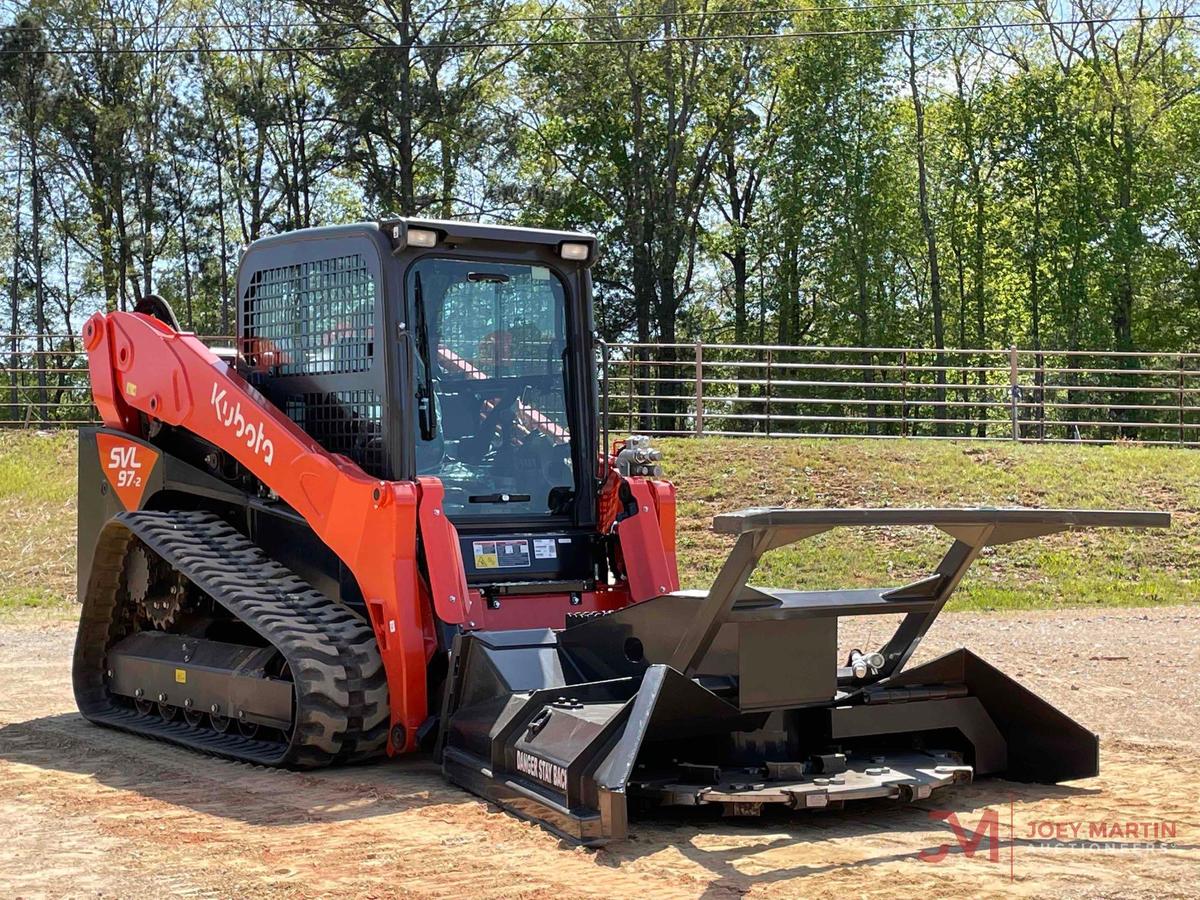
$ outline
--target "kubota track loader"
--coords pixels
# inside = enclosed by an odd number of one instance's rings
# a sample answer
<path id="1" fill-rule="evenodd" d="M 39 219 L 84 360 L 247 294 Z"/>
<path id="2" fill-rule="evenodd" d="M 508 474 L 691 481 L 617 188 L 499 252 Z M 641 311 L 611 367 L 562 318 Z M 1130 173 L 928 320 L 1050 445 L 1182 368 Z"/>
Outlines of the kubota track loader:
<path id="1" fill-rule="evenodd" d="M 717 517 L 714 527 L 737 541 L 709 591 L 680 591 L 675 558 L 675 489 L 660 478 L 657 452 L 642 438 L 607 445 L 601 421 L 589 274 L 597 243 L 583 234 L 418 219 L 300 231 L 256 241 L 243 256 L 237 281 L 237 359 L 219 356 L 178 328 L 168 306 L 149 297 L 135 312 L 96 314 L 83 327 L 94 398 L 104 426 L 81 433 L 79 476 L 79 580 L 83 606 L 74 662 L 76 700 L 87 719 L 237 760 L 295 768 L 347 763 L 423 749 L 435 751 L 449 779 L 576 840 L 596 843 L 624 836 L 631 804 L 715 805 L 749 815 L 769 804 L 817 810 L 861 798 L 923 799 L 934 789 L 981 774 L 1050 782 L 1093 775 L 1097 768 L 1097 737 L 964 649 L 908 670 L 904 666 L 970 564 L 985 547 L 1080 526 L 1163 526 L 1168 517 L 1156 513 L 1007 510 L 750 510 Z M 928 577 L 890 589 L 801 592 L 750 587 L 747 581 L 763 553 L 839 526 L 929 524 L 950 536 L 949 551 Z M 839 617 L 900 613 L 900 626 L 884 645 L 838 656 Z"/>

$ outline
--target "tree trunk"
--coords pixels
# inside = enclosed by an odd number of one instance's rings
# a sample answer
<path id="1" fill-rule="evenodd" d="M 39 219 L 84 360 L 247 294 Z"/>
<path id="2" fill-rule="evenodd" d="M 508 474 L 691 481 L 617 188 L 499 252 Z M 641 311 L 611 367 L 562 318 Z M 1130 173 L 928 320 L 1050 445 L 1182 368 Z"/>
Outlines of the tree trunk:
<path id="1" fill-rule="evenodd" d="M 935 418 L 947 419 L 946 367 L 944 317 L 937 239 L 930 212 L 928 198 L 924 108 L 917 82 L 915 56 L 915 35 L 909 34 L 908 68 L 909 82 L 915 118 L 916 150 L 918 173 L 918 206 L 927 252 L 930 294 L 933 319 L 934 342 L 937 353 L 935 357 L 937 369 L 936 380 L 937 384 Z M 946 436 L 946 424 L 940 421 L 935 427 L 935 433 L 939 436 Z"/>
<path id="2" fill-rule="evenodd" d="M 117 270 L 119 289 L 119 308 L 124 312 L 129 305 L 127 301 L 129 284 L 128 280 L 131 268 L 131 247 L 124 212 L 124 194 L 119 185 L 115 187 L 114 205 L 117 248 Z"/>
<path id="3" fill-rule="evenodd" d="M 410 0 L 404 0 L 401 5 L 401 20 L 399 30 L 399 53 L 395 63 L 399 66 L 400 113 L 399 146 L 400 215 L 411 216 L 417 214 L 413 165 L 413 114 L 414 110 L 412 76 L 412 8 Z"/>
<path id="4" fill-rule="evenodd" d="M 29 136 L 30 141 L 31 211 L 31 251 L 33 260 L 35 299 L 36 381 L 38 389 L 39 409 L 39 421 L 46 421 L 48 417 L 48 406 L 46 349 L 47 323 L 45 305 L 45 284 L 43 267 L 41 235 L 42 224 L 43 188 L 41 180 L 40 166 L 36 142 L 37 138 L 36 132 L 31 129 Z"/>
<path id="5" fill-rule="evenodd" d="M 54 358 L 57 371 L 54 380 L 55 385 L 54 404 L 60 412 L 71 376 L 66 371 L 77 357 L 74 333 L 72 326 L 74 302 L 71 291 L 71 260 L 70 251 L 71 239 L 64 220 L 61 231 L 62 243 L 62 296 L 61 313 L 66 324 L 65 347 L 66 353 L 56 354 Z M 66 197 L 62 196 L 61 208 L 66 211 Z M 77 417 L 81 413 L 72 413 L 71 418 Z"/>
<path id="6" fill-rule="evenodd" d="M 954 282 L 957 299 L 957 345 L 960 350 L 966 350 L 969 345 L 967 333 L 968 315 L 966 285 L 964 240 L 959 226 L 961 222 L 958 191 L 956 186 L 952 192 L 951 208 L 955 211 L 951 218 L 948 239 L 953 260 Z M 966 405 L 970 401 L 969 378 L 969 361 L 966 356 L 961 356 L 957 369 L 958 401 Z M 961 425 L 956 428 L 961 437 L 969 437 L 971 429 L 968 425 Z M 964 405 L 957 409 L 969 410 L 970 406 Z"/>
<path id="7" fill-rule="evenodd" d="M 638 343 L 644 345 L 652 341 L 651 320 L 655 301 L 652 264 L 648 247 L 644 239 L 635 239 L 633 254 L 633 283 L 637 336 Z M 647 416 L 653 410 L 653 404 L 644 397 L 650 393 L 649 384 L 644 380 L 632 382 L 632 392 L 644 398 L 635 402 L 638 413 L 637 428 L 648 428 L 654 421 Z M 640 362 L 645 363 L 649 360 L 649 349 L 642 345 L 635 355 Z M 642 364 L 641 373 L 644 379 L 650 367 Z M 632 381 L 635 372 L 631 367 L 630 376 Z M 636 231 L 640 234 L 642 229 L 638 227 Z"/>
<path id="8" fill-rule="evenodd" d="M 656 312 L 659 326 L 659 343 L 665 345 L 675 344 L 677 333 L 676 327 L 677 307 L 675 297 L 674 266 L 659 271 Z M 664 420 L 671 431 L 684 431 L 683 404 L 674 398 L 681 392 L 683 385 L 673 381 L 660 381 L 655 393 L 671 399 L 660 401 L 660 412 L 667 413 L 669 417 Z M 687 371 L 673 366 L 665 369 L 672 379 L 688 377 Z M 679 348 L 667 346 L 663 348 L 665 359 L 677 361 Z M 677 259 L 677 255 L 664 248 L 664 260 Z M 660 375 L 665 370 L 660 366 Z"/>
<path id="9" fill-rule="evenodd" d="M 1133 207 L 1132 188 L 1136 150 L 1127 106 L 1124 111 L 1121 134 L 1121 153 L 1118 175 L 1117 250 L 1116 254 L 1117 270 L 1116 289 L 1113 297 L 1111 319 L 1115 349 L 1125 354 L 1133 350 L 1134 260 L 1139 231 L 1136 211 Z M 1137 368 L 1137 358 L 1128 356 L 1117 356 L 1117 368 L 1133 370 Z M 1137 426 L 1124 426 L 1119 429 L 1120 436 L 1129 439 L 1137 439 L 1139 430 Z M 1136 377 L 1131 374 L 1118 376 L 1121 386 L 1132 386 Z M 1128 410 L 1128 418 L 1137 421 L 1140 417 L 1138 410 Z M 1114 411 L 1110 414 L 1115 418 L 1120 411 Z"/>
<path id="10" fill-rule="evenodd" d="M 748 341 L 747 287 L 749 278 L 748 267 L 748 252 L 744 244 L 744 240 L 740 240 L 738 245 L 734 250 L 731 256 L 731 264 L 733 275 L 733 280 L 735 315 L 735 343 L 743 344 Z"/>
<path id="11" fill-rule="evenodd" d="M 193 279 L 190 258 L 190 250 L 188 224 L 189 212 L 185 206 L 181 205 L 180 224 L 180 235 L 183 266 L 186 327 L 190 330 L 194 330 L 194 308 Z"/>
<path id="12" fill-rule="evenodd" d="M 731 137 L 723 150 L 724 176 L 728 206 L 727 221 L 733 230 L 734 247 L 725 254 L 730 263 L 733 277 L 734 321 L 734 343 L 746 343 L 748 339 L 747 289 L 748 279 L 748 250 L 746 244 L 746 231 L 752 212 L 751 205 L 753 201 L 752 185 L 753 171 L 749 177 L 746 191 L 742 192 L 738 176 L 737 154 Z"/>
<path id="13" fill-rule="evenodd" d="M 1028 255 L 1030 310 L 1031 323 L 1030 327 L 1032 344 L 1035 352 L 1035 370 L 1034 377 L 1038 424 L 1038 440 L 1045 440 L 1045 398 L 1044 359 L 1042 354 L 1041 319 L 1040 265 L 1042 220 L 1041 191 L 1040 182 L 1035 178 L 1032 191 L 1033 207 L 1033 231 Z"/>
<path id="14" fill-rule="evenodd" d="M 108 313 L 120 308 L 122 293 L 120 283 L 119 267 L 114 254 L 113 241 L 114 219 L 111 205 L 98 198 L 93 204 L 93 209 L 97 214 L 101 224 L 99 237 L 99 249 L 101 260 L 101 269 L 105 298 L 105 308 Z"/>
<path id="15" fill-rule="evenodd" d="M 220 251 L 219 255 L 221 295 L 219 301 L 221 336 L 231 335 L 230 298 L 228 267 L 228 253 L 224 193 L 224 171 L 223 160 L 217 159 L 217 207 Z"/>
<path id="16" fill-rule="evenodd" d="M 857 327 L 857 342 L 859 347 L 865 348 L 871 345 L 869 309 L 870 305 L 867 264 L 865 247 L 860 246 L 856 249 L 854 263 L 855 285 L 857 302 L 855 312 Z M 872 435 L 877 434 L 877 427 L 874 421 L 876 413 L 874 392 L 871 386 L 874 380 L 874 370 L 870 367 L 871 355 L 863 352 L 862 357 L 864 366 L 860 371 L 860 380 L 864 383 L 865 415 L 867 419 L 867 434 Z"/>
<path id="17" fill-rule="evenodd" d="M 14 230 L 12 268 L 9 289 L 10 322 L 9 329 L 9 388 L 8 419 L 20 420 L 19 404 L 20 400 L 18 372 L 20 365 L 20 344 L 18 336 L 20 328 L 20 261 L 22 197 L 24 170 L 24 147 L 17 141 L 16 183 L 14 202 Z"/>
<path id="18" fill-rule="evenodd" d="M 978 346 L 980 353 L 978 360 L 977 381 L 981 400 L 986 396 L 987 375 L 985 369 L 987 359 L 985 352 L 987 346 L 986 327 L 985 288 L 985 232 L 984 223 L 985 205 L 984 190 L 978 160 L 972 163 L 972 179 L 975 213 L 973 250 L 974 274 L 973 290 L 975 305 Z M 986 417 L 988 408 L 980 405 L 975 412 L 975 417 L 980 421 L 976 428 L 976 437 L 985 438 L 987 433 Z"/>
<path id="19" fill-rule="evenodd" d="M 153 212 L 154 208 L 153 191 L 154 168 L 148 157 L 142 160 L 141 171 L 141 216 L 142 274 L 141 297 L 153 293 L 153 270 L 154 254 L 153 231 Z"/>
<path id="20" fill-rule="evenodd" d="M 439 140 L 441 151 L 441 176 L 442 184 L 441 188 L 442 196 L 440 202 L 440 215 L 444 218 L 449 219 L 453 217 L 454 208 L 453 200 L 456 189 L 457 177 L 450 138 L 450 128 L 444 128 Z"/>

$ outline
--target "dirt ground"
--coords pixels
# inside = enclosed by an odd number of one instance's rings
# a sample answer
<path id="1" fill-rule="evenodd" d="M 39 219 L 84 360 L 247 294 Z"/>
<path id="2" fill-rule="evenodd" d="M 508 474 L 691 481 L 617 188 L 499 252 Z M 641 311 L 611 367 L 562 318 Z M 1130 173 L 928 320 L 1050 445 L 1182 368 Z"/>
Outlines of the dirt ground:
<path id="1" fill-rule="evenodd" d="M 924 658 L 961 644 L 972 648 L 1102 735 L 1101 777 L 1051 788 L 987 780 L 943 792 L 912 808 L 879 803 L 838 812 L 730 820 L 707 814 L 662 817 L 635 824 L 631 841 L 598 851 L 567 847 L 554 837 L 444 783 L 429 759 L 408 759 L 349 770 L 296 774 L 225 762 L 89 725 L 76 713 L 68 686 L 72 627 L 19 620 L 0 625 L 0 857 L 0 896 L 477 897 L 590 897 L 703 898 L 891 895 L 961 897 L 1011 893 L 1040 896 L 1200 896 L 1200 701 L 1196 671 L 1200 608 L 1178 607 L 1150 610 L 944 615 L 919 653 Z M 944 814 L 950 810 L 967 838 L 995 810 L 999 845 L 993 862 L 986 839 L 972 855 L 964 852 Z M 1091 829 L 1116 825 L 1121 836 L 1091 839 Z M 950 850 L 939 863 L 920 859 L 945 844 Z"/>

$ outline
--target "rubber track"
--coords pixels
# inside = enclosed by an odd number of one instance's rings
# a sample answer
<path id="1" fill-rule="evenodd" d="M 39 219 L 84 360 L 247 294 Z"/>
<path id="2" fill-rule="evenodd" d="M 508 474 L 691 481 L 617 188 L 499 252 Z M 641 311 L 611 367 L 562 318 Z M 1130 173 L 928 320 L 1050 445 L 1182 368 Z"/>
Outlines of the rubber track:
<path id="1" fill-rule="evenodd" d="M 202 512 L 139 512 L 121 513 L 106 525 L 99 538 L 81 617 L 73 668 L 74 689 L 80 710 L 90 721 L 162 739 L 225 757 L 263 765 L 309 768 L 373 758 L 385 749 L 388 724 L 387 681 L 372 629 L 357 613 L 319 593 L 214 514 Z M 106 687 L 105 650 L 130 632 L 118 604 L 128 601 L 122 577 L 125 558 L 135 540 L 140 541 L 282 653 L 294 680 L 294 724 L 288 744 L 192 727 L 182 722 L 168 722 L 115 702 Z"/>

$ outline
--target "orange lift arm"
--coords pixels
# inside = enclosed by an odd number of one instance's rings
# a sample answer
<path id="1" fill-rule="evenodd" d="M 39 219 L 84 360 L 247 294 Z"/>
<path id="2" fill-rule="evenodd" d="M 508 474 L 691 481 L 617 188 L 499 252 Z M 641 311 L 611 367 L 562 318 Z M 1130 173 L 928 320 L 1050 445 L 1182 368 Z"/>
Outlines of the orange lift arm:
<path id="1" fill-rule="evenodd" d="M 320 539 L 351 569 L 366 601 L 386 671 L 391 707 L 390 753 L 415 749 L 418 730 L 428 717 L 426 665 L 435 648 L 432 614 L 417 566 L 418 513 L 425 539 L 461 560 L 459 565 L 429 566 L 434 607 L 444 621 L 461 624 L 468 593 L 455 528 L 441 509 L 442 489 L 438 480 L 385 481 L 370 477 L 349 459 L 325 450 L 191 334 L 179 333 L 152 317 L 134 313 L 113 312 L 91 316 L 83 330 L 95 402 L 105 426 L 140 436 L 139 412 L 170 425 L 182 427 L 226 451 L 304 518 Z"/>

